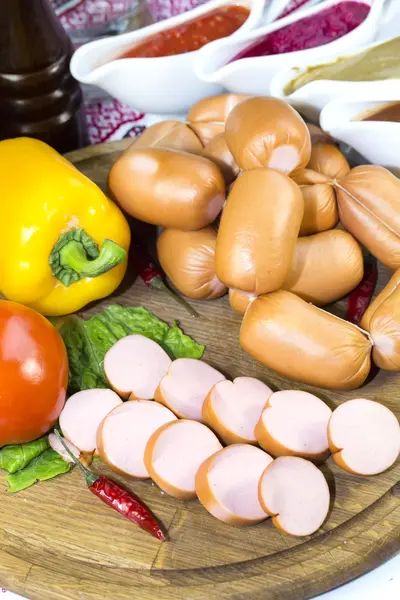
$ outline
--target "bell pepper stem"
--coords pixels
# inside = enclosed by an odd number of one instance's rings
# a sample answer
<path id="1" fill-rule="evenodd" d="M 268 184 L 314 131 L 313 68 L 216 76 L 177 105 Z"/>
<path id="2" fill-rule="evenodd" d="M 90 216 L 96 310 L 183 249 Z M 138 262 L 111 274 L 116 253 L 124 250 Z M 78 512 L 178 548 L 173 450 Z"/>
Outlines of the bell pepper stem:
<path id="1" fill-rule="evenodd" d="M 49 258 L 49 262 L 53 275 L 66 286 L 68 286 L 77 281 L 83 278 L 93 278 L 103 274 L 115 267 L 126 259 L 127 254 L 125 250 L 114 242 L 108 239 L 105 239 L 100 250 L 93 238 L 86 233 L 82 228 L 69 230 L 61 235 L 53 248 Z"/>
<path id="2" fill-rule="evenodd" d="M 89 260 L 82 243 L 72 240 L 65 245 L 60 251 L 60 263 L 63 267 L 67 267 L 79 274 L 81 278 L 86 277 L 96 277 L 110 270 L 122 262 L 126 256 L 126 251 L 111 240 L 105 240 L 102 245 L 99 256 L 95 259 Z"/>

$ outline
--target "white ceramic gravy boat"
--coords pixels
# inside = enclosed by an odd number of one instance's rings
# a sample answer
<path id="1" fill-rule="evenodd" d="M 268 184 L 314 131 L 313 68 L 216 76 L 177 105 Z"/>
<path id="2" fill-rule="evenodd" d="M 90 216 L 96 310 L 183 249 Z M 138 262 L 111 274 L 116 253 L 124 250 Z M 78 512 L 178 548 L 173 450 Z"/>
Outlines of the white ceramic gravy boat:
<path id="1" fill-rule="evenodd" d="M 247 31 L 233 37 L 223 39 L 212 42 L 198 51 L 194 64 L 195 72 L 199 78 L 208 83 L 221 85 L 231 92 L 255 95 L 269 95 L 271 83 L 274 77 L 282 68 L 298 64 L 303 64 L 340 54 L 346 51 L 350 51 L 372 41 L 376 34 L 385 0 L 354 0 L 371 6 L 369 13 L 364 21 L 354 30 L 338 39 L 325 45 L 305 50 L 275 55 L 245 58 L 229 63 L 236 56 L 243 50 L 270 33 L 274 32 L 301 19 L 317 14 L 326 9 L 341 3 L 344 0 L 328 0 L 308 9 L 304 9 L 267 26 L 258 28 L 254 31 Z"/>
<path id="2" fill-rule="evenodd" d="M 363 94 L 339 99 L 331 102 L 325 106 L 320 115 L 320 123 L 322 128 L 340 141 L 349 145 L 371 163 L 383 166 L 391 170 L 398 176 L 400 175 L 400 122 L 366 121 L 355 120 L 364 114 L 394 102 L 400 102 L 400 80 L 395 80 L 395 84 L 388 80 L 375 87 L 367 96 Z"/>
<path id="3" fill-rule="evenodd" d="M 262 21 L 265 0 L 213 0 L 185 13 L 135 31 L 90 42 L 77 49 L 72 58 L 70 68 L 73 76 L 81 83 L 98 86 L 120 101 L 144 112 L 159 113 L 179 113 L 186 112 L 192 104 L 204 97 L 220 93 L 222 88 L 218 83 L 208 83 L 198 79 L 193 70 L 193 61 L 199 51 L 165 57 L 115 59 L 137 43 L 152 35 L 175 27 L 202 16 L 224 5 L 240 4 L 250 8 L 249 16 L 242 26 L 231 37 L 255 27 Z"/>
<path id="4" fill-rule="evenodd" d="M 331 62 L 338 58 L 337 54 L 317 63 L 316 61 L 281 70 L 272 80 L 270 91 L 272 95 L 283 99 L 309 119 L 317 121 L 322 110 L 329 102 L 342 97 L 372 98 L 374 94 L 382 90 L 384 96 L 400 88 L 400 80 L 395 79 L 376 81 L 359 82 L 331 80 L 314 80 L 287 96 L 285 92 L 286 86 L 294 79 L 311 67 Z M 342 57 L 349 57 L 360 54 L 366 50 L 383 44 L 394 38 L 389 39 L 366 45 L 356 51 L 343 53 Z"/>

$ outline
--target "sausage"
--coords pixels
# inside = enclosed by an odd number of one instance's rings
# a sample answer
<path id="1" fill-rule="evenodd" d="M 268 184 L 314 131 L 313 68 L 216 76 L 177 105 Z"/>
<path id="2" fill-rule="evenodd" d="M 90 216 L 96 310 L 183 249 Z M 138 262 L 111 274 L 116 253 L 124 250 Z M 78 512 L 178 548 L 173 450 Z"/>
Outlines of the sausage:
<path id="1" fill-rule="evenodd" d="M 195 483 L 195 476 L 201 464 L 210 456 L 222 448 L 221 444 L 215 434 L 206 426 L 196 421 L 188 420 L 176 420 L 162 426 L 153 433 L 146 446 L 144 457 L 144 462 L 151 478 L 163 491 L 172 496 L 185 500 L 196 498 Z"/>
<path id="2" fill-rule="evenodd" d="M 181 122 L 173 120 L 166 120 L 152 125 L 146 128 L 142 134 L 134 140 L 132 144 L 125 150 L 123 154 L 128 154 L 133 150 L 151 147 L 161 147 L 170 149 L 183 151 L 195 154 L 201 154 L 203 151 L 203 146 L 200 140 L 192 129 L 185 124 Z"/>
<path id="3" fill-rule="evenodd" d="M 341 178 L 348 174 L 350 170 L 349 164 L 346 158 L 334 144 L 325 142 L 318 142 L 312 146 L 310 159 L 307 165 L 307 169 L 310 169 L 334 179 L 335 178 Z"/>
<path id="4" fill-rule="evenodd" d="M 331 417 L 328 426 L 328 434 L 329 444 L 335 463 L 345 470 L 354 474 L 367 476 L 379 474 L 390 468 L 397 459 L 400 453 L 400 427 L 396 416 L 385 406 L 377 402 L 362 398 L 347 401 L 336 408 Z"/>
<path id="5" fill-rule="evenodd" d="M 249 97 L 245 95 L 227 93 L 202 99 L 192 106 L 187 115 L 187 120 L 188 124 L 200 139 L 205 147 L 214 137 L 224 132 L 226 118 L 233 108 L 240 102 Z"/>
<path id="6" fill-rule="evenodd" d="M 191 123 L 206 122 L 215 122 L 225 124 L 227 117 L 236 105 L 249 97 L 248 95 L 226 93 L 210 97 L 203 98 L 192 106 L 187 114 L 187 121 Z"/>
<path id="7" fill-rule="evenodd" d="M 149 478 L 149 474 L 144 462 L 144 455 L 146 446 L 151 436 L 159 427 L 176 420 L 175 415 L 167 408 L 155 402 L 146 400 L 139 400 L 132 402 L 126 402 L 115 408 L 103 421 L 99 428 L 97 438 L 99 453 L 103 462 L 109 466 L 112 470 L 120 474 L 142 479 Z"/>
<path id="8" fill-rule="evenodd" d="M 311 153 L 311 142 L 309 130 L 300 115 L 289 105 L 282 100 L 271 97 L 254 97 L 239 103 L 230 113 L 226 121 L 225 135 L 228 146 L 238 165 L 241 169 L 246 170 L 262 167 L 267 167 L 278 170 L 287 175 L 305 167 L 309 161 Z"/>
<path id="9" fill-rule="evenodd" d="M 230 288 L 229 293 L 229 299 L 231 307 L 238 313 L 244 315 L 250 302 L 257 297 L 256 295 Z"/>
<path id="10" fill-rule="evenodd" d="M 218 122 L 188 122 L 188 126 L 198 138 L 202 144 L 204 148 L 216 137 L 224 133 L 225 127 L 224 123 Z"/>
<path id="11" fill-rule="evenodd" d="M 285 175 L 270 169 L 255 169 L 242 173 L 234 182 L 221 218 L 216 245 L 215 268 L 217 277 L 230 287 L 258 295 L 276 290 L 282 286 L 287 276 L 293 256 L 303 214 L 304 203 L 299 187 Z"/>
<path id="12" fill-rule="evenodd" d="M 213 138 L 205 147 L 202 155 L 213 161 L 220 169 L 224 177 L 226 185 L 228 186 L 232 183 L 239 173 L 239 169 L 227 145 L 224 133 L 220 133 Z"/>
<path id="13" fill-rule="evenodd" d="M 167 372 L 172 361 L 164 350 L 155 342 L 142 335 L 129 335 L 115 343 L 106 354 L 104 360 L 104 370 L 108 381 L 113 389 L 124 399 L 153 399 L 155 391 L 162 378 Z"/>
<path id="14" fill-rule="evenodd" d="M 197 496 L 204 507 L 216 518 L 232 525 L 249 525 L 259 523 L 267 518 L 258 498 L 258 484 L 261 476 L 268 465 L 272 462 L 272 458 L 266 453 L 255 446 L 244 444 L 236 444 L 227 447 L 217 452 L 202 463 L 196 475 L 195 483 Z"/>
<path id="15" fill-rule="evenodd" d="M 160 235 L 157 242 L 157 251 L 160 264 L 167 276 L 176 288 L 184 295 L 190 298 L 199 300 L 212 299 L 219 297 L 226 293 L 227 289 L 225 285 L 219 281 L 215 273 L 215 252 L 217 233 L 211 226 L 197 231 L 186 232 L 175 229 L 165 229 Z"/>
<path id="16" fill-rule="evenodd" d="M 280 290 L 267 295 L 258 297 L 249 306 L 243 320 L 240 332 L 240 344 L 252 357 L 281 375 L 304 383 L 327 389 L 354 389 L 362 385 L 370 372 L 371 364 L 371 343 L 366 334 L 362 333 L 357 327 L 306 302 L 290 292 Z"/>
<path id="17" fill-rule="evenodd" d="M 312 145 L 319 143 L 333 143 L 333 139 L 330 135 L 314 124 L 306 123 L 308 129 L 311 137 L 311 141 Z"/>
<path id="18" fill-rule="evenodd" d="M 225 379 L 224 375 L 206 363 L 197 359 L 185 358 L 181 358 L 172 362 L 167 373 L 161 380 L 154 396 L 155 400 L 163 404 L 173 411 L 178 417 L 202 421 L 202 407 L 205 399 L 210 390 L 217 382 Z"/>
<path id="19" fill-rule="evenodd" d="M 393 275 L 388 283 L 370 305 L 364 314 L 361 321 L 360 326 L 370 333 L 374 343 L 372 355 L 373 361 L 379 368 L 390 371 L 400 371 L 400 268 Z"/>
<path id="20" fill-rule="evenodd" d="M 360 323 L 360 327 L 368 331 L 370 330 L 370 325 L 371 319 L 374 314 L 379 307 L 388 299 L 393 296 L 394 299 L 400 299 L 400 269 L 398 269 L 392 276 L 390 280 L 387 284 L 371 303 L 365 312 Z"/>
<path id="21" fill-rule="evenodd" d="M 269 387 L 257 379 L 249 377 L 237 377 L 233 382 L 226 380 L 218 382 L 210 391 L 203 405 L 203 421 L 216 432 L 225 444 L 245 443 L 256 444 L 255 427 L 268 400 L 273 392 Z"/>
<path id="22" fill-rule="evenodd" d="M 311 185 L 301 185 L 300 188 L 303 195 L 304 205 L 304 214 L 300 229 L 299 235 L 304 236 L 332 229 L 337 225 L 339 218 L 335 191 L 330 184 L 322 183 Z"/>
<path id="23" fill-rule="evenodd" d="M 283 456 L 299 456 L 318 464 L 324 462 L 330 455 L 327 433 L 327 426 L 332 413 L 331 409 L 315 395 L 300 390 L 287 390 L 273 393 L 269 398 L 266 405 L 255 428 L 255 437 L 262 448 L 274 457 Z"/>
<path id="24" fill-rule="evenodd" d="M 336 188 L 340 220 L 346 229 L 380 261 L 389 268 L 394 270 L 400 267 L 400 180 L 386 169 L 379 166 L 368 165 L 355 167 L 344 177 L 335 183 Z"/>
<path id="25" fill-rule="evenodd" d="M 97 452 L 97 446 L 96 439 L 99 426 L 108 413 L 116 407 L 122 404 L 122 401 L 116 393 L 107 389 L 88 389 L 76 393 L 71 396 L 66 403 L 64 408 L 59 417 L 59 424 L 63 435 L 69 442 L 83 453 L 90 453 Z"/>
<path id="26" fill-rule="evenodd" d="M 146 148 L 132 151 L 119 157 L 111 169 L 109 177 L 109 185 L 116 202 L 130 215 L 149 224 L 186 230 L 194 230 L 203 228 L 213 222 L 222 208 L 225 198 L 225 184 L 223 176 L 217 166 L 207 158 L 175 150 L 160 148 Z"/>
<path id="27" fill-rule="evenodd" d="M 330 500 L 329 487 L 323 474 L 314 464 L 302 458 L 285 456 L 277 458 L 266 469 L 261 478 L 259 485 L 259 498 L 264 510 L 271 516 L 273 524 L 284 533 L 295 536 L 305 536 L 310 535 L 319 529 L 328 515 Z"/>
<path id="28" fill-rule="evenodd" d="M 342 298 L 355 288 L 362 280 L 364 269 L 362 250 L 351 234 L 336 229 L 305 237 L 298 238 L 293 259 L 289 273 L 284 283 L 283 288 L 318 306 L 323 306 Z"/>

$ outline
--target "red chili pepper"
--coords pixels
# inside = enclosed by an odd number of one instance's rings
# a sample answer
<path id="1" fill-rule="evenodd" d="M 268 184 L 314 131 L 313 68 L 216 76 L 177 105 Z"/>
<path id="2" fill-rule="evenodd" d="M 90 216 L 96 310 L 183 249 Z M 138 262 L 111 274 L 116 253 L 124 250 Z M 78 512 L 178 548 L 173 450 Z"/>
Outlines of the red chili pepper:
<path id="1" fill-rule="evenodd" d="M 377 262 L 375 258 L 371 256 L 366 259 L 364 265 L 364 275 L 362 280 L 358 286 L 351 292 L 348 298 L 348 305 L 346 319 L 351 322 L 357 325 L 359 324 L 372 299 L 378 275 Z"/>
<path id="2" fill-rule="evenodd" d="M 157 266 L 142 244 L 135 242 L 132 245 L 136 251 L 134 257 L 135 262 L 138 268 L 138 272 L 145 285 L 149 287 L 167 292 L 176 301 L 187 310 L 192 317 L 199 317 L 199 314 L 182 297 L 175 293 L 164 283 L 163 278 L 164 274 L 160 267 Z"/>
<path id="3" fill-rule="evenodd" d="M 138 497 L 121 485 L 105 476 L 101 475 L 97 476 L 83 466 L 75 456 L 71 452 L 56 428 L 55 432 L 63 446 L 75 463 L 82 471 L 89 489 L 92 493 L 123 516 L 160 541 L 166 541 L 166 537 L 155 517 L 146 506 L 142 503 Z"/>

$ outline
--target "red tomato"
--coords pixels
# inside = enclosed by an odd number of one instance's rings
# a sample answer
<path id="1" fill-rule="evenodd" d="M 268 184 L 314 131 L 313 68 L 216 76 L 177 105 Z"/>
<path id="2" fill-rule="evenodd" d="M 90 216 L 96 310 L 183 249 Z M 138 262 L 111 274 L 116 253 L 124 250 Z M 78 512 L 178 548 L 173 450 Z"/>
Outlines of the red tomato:
<path id="1" fill-rule="evenodd" d="M 24 443 L 34 440 L 48 432 L 56 422 L 65 402 L 68 377 L 68 362 L 66 350 L 61 336 L 52 324 L 40 314 L 20 304 L 0 299 L 0 446 L 16 443 Z"/>

